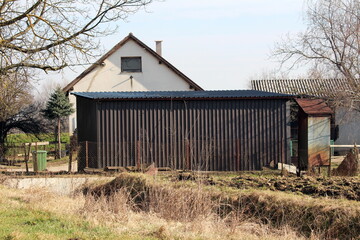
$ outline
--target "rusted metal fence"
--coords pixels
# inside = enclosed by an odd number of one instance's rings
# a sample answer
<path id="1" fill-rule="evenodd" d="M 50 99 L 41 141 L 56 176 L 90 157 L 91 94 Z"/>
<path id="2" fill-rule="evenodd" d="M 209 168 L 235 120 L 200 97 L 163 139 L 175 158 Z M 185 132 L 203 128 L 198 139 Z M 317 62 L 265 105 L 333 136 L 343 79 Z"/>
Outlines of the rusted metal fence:
<path id="1" fill-rule="evenodd" d="M 266 158 L 267 152 L 259 152 L 255 157 L 251 152 L 247 150 L 247 144 L 244 139 L 226 140 L 214 140 L 186 140 L 181 142 L 163 143 L 157 143 L 146 141 L 120 142 L 116 144 L 89 142 L 90 141 L 80 142 L 79 155 L 79 169 L 90 168 L 102 168 L 120 166 L 124 167 L 131 166 L 141 166 L 153 163 L 158 167 L 167 167 L 173 169 L 200 170 L 205 171 L 230 171 L 253 170 L 261 169 L 267 163 L 263 162 Z M 276 162 L 284 162 L 286 157 L 284 154 L 279 154 Z M 278 146 L 279 152 L 283 151 L 281 142 L 273 144 Z"/>

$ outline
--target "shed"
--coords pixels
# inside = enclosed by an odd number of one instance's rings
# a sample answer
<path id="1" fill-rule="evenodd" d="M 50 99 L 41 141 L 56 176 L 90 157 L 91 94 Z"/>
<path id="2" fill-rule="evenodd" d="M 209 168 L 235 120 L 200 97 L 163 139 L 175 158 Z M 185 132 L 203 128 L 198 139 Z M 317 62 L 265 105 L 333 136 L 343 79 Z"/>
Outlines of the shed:
<path id="1" fill-rule="evenodd" d="M 291 95 L 249 90 L 232 90 L 228 91 L 152 91 L 144 92 L 79 92 L 73 93 L 77 99 L 78 138 L 83 150 L 79 157 L 79 170 L 86 168 L 103 168 L 113 166 L 136 166 L 153 163 L 158 167 L 168 167 L 176 169 L 184 169 L 214 171 L 260 170 L 271 162 L 275 164 L 279 162 L 290 163 L 289 143 L 290 131 L 289 125 L 290 113 L 288 101 Z"/>
<path id="2" fill-rule="evenodd" d="M 330 165 L 330 154 L 331 116 L 333 112 L 322 99 L 296 99 L 296 101 L 300 107 L 298 118 L 299 127 L 298 134 L 298 148 L 299 154 L 298 167 L 302 170 L 306 169 L 311 170 L 315 167 L 328 166 Z"/>

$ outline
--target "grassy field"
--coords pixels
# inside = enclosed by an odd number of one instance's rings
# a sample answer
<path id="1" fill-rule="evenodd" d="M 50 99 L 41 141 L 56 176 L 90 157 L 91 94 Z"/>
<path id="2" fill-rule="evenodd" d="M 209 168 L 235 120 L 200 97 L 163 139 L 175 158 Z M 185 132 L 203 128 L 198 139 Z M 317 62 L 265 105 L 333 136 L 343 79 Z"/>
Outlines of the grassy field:
<path id="1" fill-rule="evenodd" d="M 287 189 L 270 188 L 268 183 L 273 186 L 280 180 L 286 185 L 302 180 L 294 177 L 281 177 L 278 171 L 257 172 L 217 174 L 199 173 L 185 173 L 173 172 L 150 176 L 138 173 L 131 173 L 116 174 L 117 178 L 111 182 L 101 182 L 85 187 L 81 194 L 72 197 L 54 195 L 42 189 L 34 190 L 16 190 L 0 187 L 0 239 L 310 239 L 360 239 L 360 201 L 347 200 L 345 196 L 322 196 L 318 194 L 307 194 Z M 311 184 L 328 185 L 330 179 L 305 177 Z M 357 187 L 359 178 L 341 178 L 346 188 L 352 181 Z M 333 184 L 337 189 L 340 184 Z"/>
<path id="2" fill-rule="evenodd" d="M 236 221 L 219 217 L 210 210 L 215 206 L 203 191 L 203 187 L 189 188 L 189 183 L 184 183 L 183 188 L 193 191 L 189 198 L 177 191 L 172 194 L 171 199 L 178 198 L 184 201 L 180 210 L 178 204 L 171 206 L 174 202 L 167 199 L 160 200 L 158 203 L 163 212 L 153 209 L 140 209 L 136 202 L 145 192 L 134 194 L 124 188 L 118 189 L 114 195 L 97 197 L 92 194 L 85 195 L 81 194 L 73 197 L 59 196 L 50 193 L 42 189 L 28 190 L 20 190 L 8 189 L 0 186 L 0 193 L 2 197 L 0 201 L 0 239 L 225 239 L 273 239 L 302 239 L 302 237 L 286 226 L 278 228 L 274 228 L 255 219 Z M 133 176 L 141 182 L 143 175 L 130 175 L 128 187 L 135 189 L 132 183 Z M 165 186 L 176 189 L 180 186 L 169 186 L 167 180 L 158 180 Z M 191 204 L 193 194 L 197 195 L 196 201 Z M 106 185 L 110 183 L 100 182 L 96 185 Z M 97 188 L 100 186 L 90 186 L 88 190 Z M 153 177 L 148 177 L 148 181 L 153 181 Z M 120 175 L 128 180 L 127 175 Z"/>
<path id="3" fill-rule="evenodd" d="M 123 239 L 157 239 L 153 237 L 141 236 L 135 233 L 129 234 L 125 232 L 120 233 L 109 227 L 94 221 L 87 221 L 80 211 L 83 206 L 78 201 L 83 199 L 76 198 L 60 197 L 49 193 L 43 190 L 31 190 L 29 191 L 11 190 L 0 186 L 0 193 L 2 197 L 0 200 L 0 239 L 10 240 L 55 239 Z"/>

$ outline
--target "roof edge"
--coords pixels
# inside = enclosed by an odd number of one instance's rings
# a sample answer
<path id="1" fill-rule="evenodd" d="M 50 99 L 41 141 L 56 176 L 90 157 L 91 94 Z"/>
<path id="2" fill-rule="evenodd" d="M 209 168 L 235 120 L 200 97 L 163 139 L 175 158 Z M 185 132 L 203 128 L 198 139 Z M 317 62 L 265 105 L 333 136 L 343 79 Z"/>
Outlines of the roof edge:
<path id="1" fill-rule="evenodd" d="M 66 86 L 63 89 L 64 93 L 70 91 L 72 87 L 88 74 L 98 66 L 100 66 L 104 60 L 108 58 L 111 55 L 117 50 L 122 47 L 125 43 L 131 39 L 135 41 L 135 42 L 146 50 L 156 58 L 163 63 L 172 70 L 179 76 L 184 79 L 187 83 L 197 91 L 203 91 L 204 89 L 202 88 L 188 77 L 179 70 L 169 62 L 153 50 L 140 40 L 137 38 L 131 33 L 127 36 L 112 48 L 99 59 L 89 67 L 85 70 Z"/>

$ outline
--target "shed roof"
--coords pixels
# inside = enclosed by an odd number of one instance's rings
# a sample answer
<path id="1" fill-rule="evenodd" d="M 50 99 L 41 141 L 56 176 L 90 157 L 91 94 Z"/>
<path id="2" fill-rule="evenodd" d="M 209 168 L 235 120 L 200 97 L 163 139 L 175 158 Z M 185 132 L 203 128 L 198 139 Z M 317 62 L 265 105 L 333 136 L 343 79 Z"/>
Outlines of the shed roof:
<path id="1" fill-rule="evenodd" d="M 131 40 L 135 41 L 138 45 L 144 49 L 156 58 L 162 63 L 164 64 L 182 78 L 194 89 L 198 91 L 204 90 L 201 87 L 184 74 L 169 62 L 162 57 L 144 43 L 137 38 L 131 33 L 129 33 L 129 35 L 122 40 L 111 49 L 98 60 L 83 72 L 71 82 L 66 86 L 63 89 L 64 92 L 71 91 L 71 90 L 75 84 L 76 84 L 83 78 L 98 66 L 100 66 L 104 60 L 114 53 L 120 48 L 127 42 Z"/>
<path id="2" fill-rule="evenodd" d="M 216 90 L 212 91 L 152 91 L 130 92 L 73 92 L 72 94 L 78 97 L 82 97 L 90 99 L 105 100 L 109 100 L 140 99 L 144 100 L 147 99 L 164 99 L 162 100 L 171 99 L 241 99 L 264 99 L 262 98 L 270 99 L 268 98 L 277 99 L 289 99 L 293 97 L 292 95 L 275 93 L 261 91 L 249 90 Z"/>
<path id="3" fill-rule="evenodd" d="M 296 101 L 304 112 L 309 115 L 326 115 L 333 114 L 333 112 L 329 106 L 328 108 L 328 106 L 324 100 L 320 99 L 306 99 L 302 98 L 304 99 L 296 99 Z"/>
<path id="4" fill-rule="evenodd" d="M 333 98 L 344 94 L 351 97 L 353 93 L 352 88 L 349 83 L 346 79 L 275 79 L 273 80 L 251 80 L 251 89 L 256 90 L 273 92 L 289 94 L 298 95 L 307 95 L 320 97 L 325 98 Z"/>

